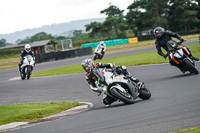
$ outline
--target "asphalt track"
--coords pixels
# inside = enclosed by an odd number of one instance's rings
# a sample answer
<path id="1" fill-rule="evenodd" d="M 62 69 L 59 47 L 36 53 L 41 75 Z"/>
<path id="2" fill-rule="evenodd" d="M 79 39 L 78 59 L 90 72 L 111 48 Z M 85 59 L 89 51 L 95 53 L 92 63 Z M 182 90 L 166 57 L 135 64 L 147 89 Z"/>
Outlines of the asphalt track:
<path id="1" fill-rule="evenodd" d="M 163 64 L 159 65 L 153 65 L 145 66 L 129 67 L 128 70 L 144 82 L 151 91 L 152 95 L 151 99 L 146 101 L 138 99 L 134 104 L 128 105 L 118 102 L 114 103 L 112 106 L 107 108 L 103 105 L 101 96 L 97 96 L 90 90 L 88 85 L 84 78 L 85 74 L 84 73 L 38 78 L 32 78 L 29 80 L 23 81 L 19 80 L 9 81 L 9 77 L 16 76 L 13 71 L 10 75 L 6 75 L 7 70 L 0 72 L 1 77 L 0 84 L 0 105 L 14 104 L 32 102 L 52 102 L 73 101 L 85 101 L 94 103 L 94 107 L 90 110 L 79 114 L 68 116 L 64 118 L 50 122 L 40 124 L 8 132 L 17 133 L 92 133 L 134 133 L 160 133 L 184 128 L 193 127 L 200 125 L 200 81 L 199 83 L 200 76 L 187 73 L 183 74 L 176 68 L 171 66 L 168 64 Z M 76 63 L 76 61 L 81 62 L 83 57 L 74 60 L 70 59 L 69 61 Z M 200 62 L 196 62 L 197 69 L 200 70 Z M 6 74 L 2 77 L 1 73 Z M 37 66 L 42 65 L 43 64 L 38 64 Z M 50 63 L 44 63 L 45 65 Z"/>

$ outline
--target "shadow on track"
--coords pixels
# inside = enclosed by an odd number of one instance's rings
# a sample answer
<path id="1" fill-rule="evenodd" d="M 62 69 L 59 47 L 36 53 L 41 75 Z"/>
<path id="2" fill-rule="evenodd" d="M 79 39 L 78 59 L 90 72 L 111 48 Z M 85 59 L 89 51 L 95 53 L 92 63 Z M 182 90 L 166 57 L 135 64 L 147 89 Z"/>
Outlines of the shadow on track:
<path id="1" fill-rule="evenodd" d="M 138 99 L 132 104 L 126 104 L 122 102 L 115 102 L 112 104 L 111 105 L 111 106 L 106 107 L 102 102 L 102 106 L 98 107 L 94 107 L 92 110 L 106 109 L 116 108 L 126 106 L 130 106 L 140 102 L 146 101 L 147 100 Z"/>
<path id="2" fill-rule="evenodd" d="M 166 80 L 171 79 L 182 78 L 191 76 L 195 76 L 195 74 L 189 73 L 186 74 L 176 75 L 168 77 L 162 78 L 159 80 Z"/>

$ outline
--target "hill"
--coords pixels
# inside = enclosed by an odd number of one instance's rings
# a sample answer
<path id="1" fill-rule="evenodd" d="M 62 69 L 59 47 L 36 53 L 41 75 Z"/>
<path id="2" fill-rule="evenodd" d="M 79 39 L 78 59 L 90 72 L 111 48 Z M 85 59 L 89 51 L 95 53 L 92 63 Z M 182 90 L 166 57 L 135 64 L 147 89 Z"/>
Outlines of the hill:
<path id="1" fill-rule="evenodd" d="M 28 37 L 35 35 L 37 33 L 41 32 L 45 32 L 49 34 L 55 35 L 59 35 L 63 33 L 72 33 L 73 30 L 85 30 L 85 25 L 95 21 L 98 22 L 102 22 L 106 19 L 104 18 L 95 18 L 93 19 L 79 20 L 63 23 L 48 25 L 43 26 L 39 28 L 28 29 L 20 31 L 17 31 L 13 33 L 7 34 L 0 34 L 0 39 L 2 38 L 6 39 L 7 42 L 11 43 L 15 43 L 18 39 L 22 39 L 22 40 Z"/>

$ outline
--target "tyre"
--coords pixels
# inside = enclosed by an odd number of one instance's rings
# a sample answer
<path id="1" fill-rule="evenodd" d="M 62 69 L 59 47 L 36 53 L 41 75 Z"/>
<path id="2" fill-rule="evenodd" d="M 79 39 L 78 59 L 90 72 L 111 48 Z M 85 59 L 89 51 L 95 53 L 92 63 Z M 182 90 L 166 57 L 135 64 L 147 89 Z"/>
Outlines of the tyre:
<path id="1" fill-rule="evenodd" d="M 94 62 L 96 60 L 98 55 L 96 54 L 95 54 L 94 58 Z"/>
<path id="2" fill-rule="evenodd" d="M 185 64 L 188 68 L 191 73 L 199 74 L 198 70 L 197 70 L 193 64 L 187 59 L 184 61 Z"/>
<path id="3" fill-rule="evenodd" d="M 116 88 L 112 88 L 114 89 L 110 90 L 110 92 L 114 97 L 127 104 L 131 104 L 134 103 L 135 100 L 134 99 L 132 95 L 130 95 L 127 91 L 126 93 L 122 92 Z"/>
<path id="4" fill-rule="evenodd" d="M 31 69 L 29 66 L 27 69 L 27 79 L 30 79 Z"/>
<path id="5" fill-rule="evenodd" d="M 151 97 L 151 93 L 149 89 L 146 87 L 145 88 L 141 88 L 139 92 L 139 96 L 138 97 L 144 100 L 146 100 L 150 98 Z"/>
<path id="6" fill-rule="evenodd" d="M 21 75 L 21 79 L 24 80 L 25 80 L 25 78 L 26 76 L 24 71 L 22 71 L 20 75 Z"/>

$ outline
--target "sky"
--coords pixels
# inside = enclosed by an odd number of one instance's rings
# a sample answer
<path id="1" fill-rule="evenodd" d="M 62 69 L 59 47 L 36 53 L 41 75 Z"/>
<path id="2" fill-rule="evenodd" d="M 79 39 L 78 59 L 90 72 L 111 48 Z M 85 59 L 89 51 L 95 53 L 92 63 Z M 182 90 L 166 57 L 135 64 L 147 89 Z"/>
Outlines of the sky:
<path id="1" fill-rule="evenodd" d="M 133 0 L 0 0 L 0 34 L 7 34 L 26 29 L 38 28 L 45 25 L 58 24 L 58 23 L 69 22 L 75 20 L 79 20 L 96 18 L 100 18 L 107 17 L 103 14 L 100 14 L 100 10 L 101 11 L 109 7 L 109 3 L 116 6 L 121 10 L 125 10 L 124 14 L 126 14 L 127 10 L 126 9 L 128 6 L 132 4 Z"/>

